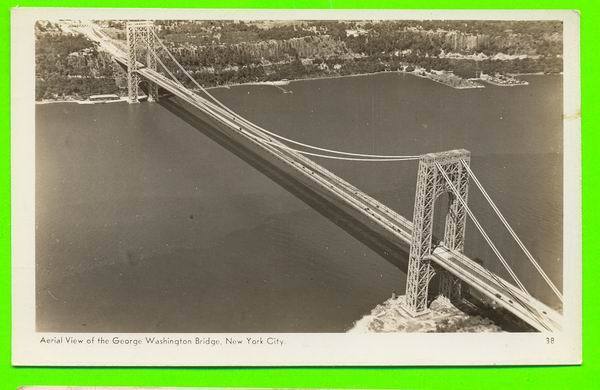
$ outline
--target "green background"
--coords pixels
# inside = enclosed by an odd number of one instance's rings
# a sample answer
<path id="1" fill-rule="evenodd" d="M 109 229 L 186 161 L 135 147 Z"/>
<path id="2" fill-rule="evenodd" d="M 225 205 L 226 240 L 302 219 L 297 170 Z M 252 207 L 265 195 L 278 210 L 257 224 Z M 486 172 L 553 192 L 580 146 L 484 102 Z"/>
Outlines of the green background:
<path id="1" fill-rule="evenodd" d="M 600 201 L 597 190 L 600 185 L 600 171 L 593 152 L 599 144 L 599 104 L 597 92 L 600 88 L 597 64 L 600 60 L 600 1 L 527 0 L 523 1 L 497 0 L 390 1 L 380 0 L 298 0 L 294 1 L 262 0 L 213 0 L 209 1 L 157 0 L 90 0 L 10 1 L 3 0 L 0 18 L 0 94 L 4 103 L 0 107 L 0 390 L 16 388 L 21 385 L 47 385 L 180 386 L 269 387 L 402 388 L 552 388 L 600 388 L 600 368 L 599 339 L 595 333 L 600 330 L 598 303 L 600 299 L 600 286 L 596 282 L 600 268 L 600 252 L 594 243 L 599 237 L 595 222 L 599 208 L 592 206 Z M 418 368 L 128 368 L 11 368 L 10 357 L 11 318 L 10 285 L 10 19 L 10 9 L 17 6 L 74 7 L 166 7 L 189 8 L 196 7 L 219 8 L 333 8 L 464 9 L 578 9 L 581 15 L 583 217 L 583 335 L 583 366 L 541 367 Z"/>

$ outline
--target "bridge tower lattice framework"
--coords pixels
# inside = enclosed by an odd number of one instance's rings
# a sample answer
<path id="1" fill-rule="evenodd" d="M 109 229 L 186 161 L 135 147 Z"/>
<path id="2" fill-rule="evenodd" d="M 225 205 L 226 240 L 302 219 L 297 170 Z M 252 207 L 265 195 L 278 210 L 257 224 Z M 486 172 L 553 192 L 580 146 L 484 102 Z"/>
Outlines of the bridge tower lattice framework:
<path id="1" fill-rule="evenodd" d="M 155 71 L 157 70 L 157 62 L 154 56 L 158 47 L 158 43 L 154 31 L 155 27 L 153 22 L 149 21 L 135 21 L 126 23 L 127 58 L 128 103 L 139 103 L 140 87 L 141 78 L 138 73 L 139 67 L 146 67 Z M 155 83 L 148 82 L 146 87 L 149 101 L 158 101 L 158 87 Z M 145 65 L 139 61 L 145 58 Z"/>
<path id="2" fill-rule="evenodd" d="M 444 170 L 455 188 L 466 204 L 468 193 L 469 176 L 462 163 L 470 164 L 470 152 L 463 149 L 443 152 L 424 154 L 419 161 L 413 218 L 413 227 L 406 286 L 405 308 L 411 315 L 416 316 L 427 313 L 430 299 L 429 292 L 430 281 L 436 273 L 430 259 L 436 244 L 433 243 L 433 227 L 435 204 L 438 197 L 447 192 L 450 200 L 445 219 L 445 225 L 443 243 L 446 248 L 462 252 L 464 247 L 466 220 L 466 211 L 464 207 L 455 195 L 439 170 L 438 166 Z M 455 277 L 445 271 L 439 270 L 439 293 L 452 300 L 460 299 L 462 292 L 462 283 Z"/>

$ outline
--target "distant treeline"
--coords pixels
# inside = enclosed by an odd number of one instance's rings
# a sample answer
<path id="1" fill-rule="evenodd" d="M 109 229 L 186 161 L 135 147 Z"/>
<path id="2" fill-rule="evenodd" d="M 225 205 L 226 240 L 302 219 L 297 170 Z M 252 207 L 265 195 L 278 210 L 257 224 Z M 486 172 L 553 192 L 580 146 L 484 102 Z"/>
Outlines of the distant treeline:
<path id="1" fill-rule="evenodd" d="M 84 99 L 94 94 L 114 93 L 119 94 L 123 89 L 124 84 L 123 74 L 109 56 L 97 50 L 95 43 L 81 35 L 57 33 L 55 27 L 40 23 L 35 46 L 36 66 L 36 100 L 75 98 Z"/>
<path id="2" fill-rule="evenodd" d="M 210 67 L 215 74 L 201 76 L 217 84 L 226 83 L 232 80 L 272 78 L 284 73 L 288 78 L 297 78 L 318 73 L 336 74 L 348 69 L 363 71 L 370 68 L 383 69 L 393 68 L 406 63 L 428 69 L 453 71 L 461 77 L 475 77 L 480 73 L 558 73 L 562 71 L 562 23 L 553 21 L 526 22 L 514 21 L 406 21 L 363 22 L 311 21 L 265 27 L 255 23 L 223 21 L 159 21 L 162 37 L 178 55 L 183 65 L 195 71 Z M 465 54 L 483 53 L 489 57 L 498 53 L 525 55 L 529 58 L 510 60 L 483 60 L 438 58 L 443 52 Z M 292 63 L 298 59 L 339 64 L 337 69 L 313 69 L 309 66 L 284 66 L 280 63 Z M 270 71 L 263 72 L 254 68 L 266 60 Z M 231 66 L 239 68 L 240 75 L 234 75 Z M 201 36 L 204 43 L 198 43 Z"/>
<path id="3" fill-rule="evenodd" d="M 375 61 L 368 57 L 364 57 L 351 60 L 343 60 L 335 58 L 313 62 L 312 64 L 302 64 L 299 60 L 295 60 L 290 63 L 272 65 L 268 67 L 256 66 L 243 67 L 236 70 L 226 70 L 218 72 L 196 72 L 193 77 L 205 86 L 213 86 L 262 81 L 275 81 L 285 79 L 298 79 L 312 77 L 359 74 L 402 70 L 413 71 L 418 66 L 428 70 L 443 70 L 452 71 L 457 75 L 464 78 L 471 78 L 478 77 L 481 71 L 486 74 L 504 73 L 556 73 L 560 71 L 562 63 L 559 59 L 542 62 L 530 59 L 506 61 L 488 60 L 481 61 L 429 58 L 407 63 L 398 59 L 383 59 Z M 186 82 L 185 75 L 180 74 L 179 79 Z M 193 84 L 189 83 L 189 87 L 193 88 Z"/>
<path id="4" fill-rule="evenodd" d="M 287 40 L 295 38 L 325 35 L 343 41 L 356 53 L 370 54 L 410 49 L 424 55 L 437 55 L 440 51 L 479 52 L 490 54 L 501 52 L 508 54 L 539 54 L 543 56 L 553 56 L 562 53 L 562 23 L 558 21 L 386 21 L 379 22 L 339 21 L 303 21 L 287 24 L 278 24 L 268 27 L 259 27 L 259 23 L 222 21 L 158 21 L 161 37 L 167 41 L 183 43 L 202 44 L 200 42 L 226 45 L 269 40 Z"/>
<path id="5" fill-rule="evenodd" d="M 376 22 L 354 21 L 300 21 L 292 23 L 269 22 L 197 21 L 157 21 L 158 33 L 185 68 L 192 72 L 201 83 L 210 86 L 238 83 L 374 72 L 421 67 L 427 70 L 447 70 L 465 78 L 477 77 L 481 73 L 562 73 L 562 23 L 552 21 L 390 21 Z M 58 24 L 39 21 L 36 26 L 36 99 L 85 98 L 92 94 L 113 93 L 124 94 L 126 85 L 123 71 L 104 53 L 97 50 L 95 43 L 81 35 L 64 33 Z M 490 57 L 498 53 L 526 55 L 524 59 L 504 60 L 486 59 L 482 60 L 449 58 L 441 56 L 442 52 L 463 55 L 482 53 Z M 103 22 L 110 35 L 118 39 L 124 39 L 124 21 Z"/>

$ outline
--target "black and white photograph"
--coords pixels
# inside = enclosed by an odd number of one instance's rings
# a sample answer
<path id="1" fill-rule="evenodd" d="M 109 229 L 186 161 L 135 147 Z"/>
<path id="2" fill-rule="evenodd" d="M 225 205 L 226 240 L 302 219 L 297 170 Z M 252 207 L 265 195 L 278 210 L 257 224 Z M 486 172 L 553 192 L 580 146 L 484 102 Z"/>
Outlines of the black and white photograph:
<path id="1" fill-rule="evenodd" d="M 460 364 L 576 362 L 580 353 L 580 225 L 578 17 L 566 11 L 528 13 L 412 13 L 258 12 L 96 11 L 13 12 L 13 62 L 22 59 L 12 76 L 25 80 L 13 92 L 13 178 L 14 246 L 13 279 L 19 280 L 13 299 L 20 336 L 13 339 L 19 362 L 70 364 L 158 364 L 159 356 L 142 356 L 164 348 L 196 355 L 162 364 L 379 364 Z M 516 352 L 530 336 L 539 360 Z M 457 345 L 468 345 L 455 361 L 446 354 Z M 505 348 L 489 361 L 477 359 L 494 349 Z M 396 359 L 403 344 L 410 353 Z M 487 350 L 482 340 L 495 340 Z M 424 350 L 437 343 L 440 351 Z"/>

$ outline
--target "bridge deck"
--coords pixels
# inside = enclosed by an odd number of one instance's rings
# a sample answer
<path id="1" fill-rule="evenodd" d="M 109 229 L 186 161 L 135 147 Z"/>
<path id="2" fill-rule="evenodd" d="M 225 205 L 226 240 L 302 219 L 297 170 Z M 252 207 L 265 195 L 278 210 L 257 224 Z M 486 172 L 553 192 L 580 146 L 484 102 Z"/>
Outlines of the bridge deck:
<path id="1" fill-rule="evenodd" d="M 304 156 L 288 148 L 263 132 L 242 123 L 233 115 L 212 102 L 205 99 L 156 71 L 142 67 L 137 72 L 144 78 L 176 96 L 197 109 L 214 125 L 215 130 L 274 164 L 351 216 L 366 229 L 379 236 L 384 240 L 408 253 L 412 234 L 412 223 L 408 220 L 316 163 Z M 471 289 L 476 291 L 539 331 L 554 331 L 559 329 L 560 314 L 537 300 L 523 293 L 513 285 L 492 273 L 462 254 L 441 247 L 436 249 L 430 258 L 433 262 L 465 282 Z M 93 26 L 81 30 L 89 37 L 97 41 L 123 65 L 127 66 L 126 54 Z"/>

